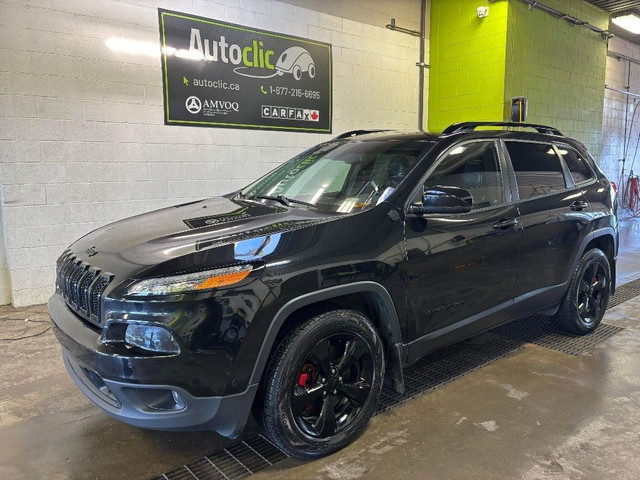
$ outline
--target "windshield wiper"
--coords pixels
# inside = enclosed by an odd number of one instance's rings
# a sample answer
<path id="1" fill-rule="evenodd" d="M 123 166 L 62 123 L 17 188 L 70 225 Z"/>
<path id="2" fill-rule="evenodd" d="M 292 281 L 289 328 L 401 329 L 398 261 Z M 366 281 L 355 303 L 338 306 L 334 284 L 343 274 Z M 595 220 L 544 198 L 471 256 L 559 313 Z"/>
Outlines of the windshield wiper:
<path id="1" fill-rule="evenodd" d="M 291 203 L 293 203 L 307 206 L 317 209 L 318 207 L 312 203 L 296 199 L 295 198 L 283 197 L 286 200 Z"/>
<path id="2" fill-rule="evenodd" d="M 293 198 L 289 198 L 282 195 L 271 196 L 267 195 L 256 195 L 252 198 L 256 198 L 270 200 L 274 200 L 279 202 L 288 207 L 290 207 L 292 203 L 299 204 L 311 207 L 317 210 L 317 208 L 314 204 Z"/>

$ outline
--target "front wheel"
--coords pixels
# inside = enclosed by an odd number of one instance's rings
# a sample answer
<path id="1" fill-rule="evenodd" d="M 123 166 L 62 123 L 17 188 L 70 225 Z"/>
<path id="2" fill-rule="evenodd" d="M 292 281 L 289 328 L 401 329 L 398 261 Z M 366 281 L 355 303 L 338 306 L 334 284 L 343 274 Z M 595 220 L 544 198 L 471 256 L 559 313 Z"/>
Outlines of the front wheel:
<path id="1" fill-rule="evenodd" d="M 611 269 L 607 256 L 599 249 L 595 248 L 586 252 L 581 259 L 577 267 L 573 278 L 560 308 L 553 319 L 559 328 L 573 334 L 584 335 L 593 331 L 599 324 L 604 316 L 611 290 Z"/>
<path id="2" fill-rule="evenodd" d="M 272 362 L 263 387 L 263 401 L 260 414 L 263 428 L 272 441 L 288 454 L 300 458 L 316 458 L 339 450 L 354 440 L 362 431 L 375 411 L 382 386 L 385 362 L 382 342 L 371 322 L 361 313 L 351 310 L 335 310 L 315 316 L 296 328 L 285 337 Z"/>

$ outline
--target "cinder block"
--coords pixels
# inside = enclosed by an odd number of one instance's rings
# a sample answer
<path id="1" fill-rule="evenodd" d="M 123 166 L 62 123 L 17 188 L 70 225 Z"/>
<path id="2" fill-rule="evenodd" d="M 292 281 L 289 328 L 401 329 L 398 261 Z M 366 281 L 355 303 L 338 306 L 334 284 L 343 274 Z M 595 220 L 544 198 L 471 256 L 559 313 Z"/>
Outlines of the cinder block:
<path id="1" fill-rule="evenodd" d="M 173 198 L 201 198 L 204 196 L 203 191 L 203 182 L 200 180 L 187 180 L 185 181 L 169 181 L 169 195 Z"/>
<path id="2" fill-rule="evenodd" d="M 168 181 L 151 181 L 147 182 L 136 182 L 135 187 L 132 191 L 132 195 L 133 199 L 164 199 L 169 197 L 169 185 Z"/>
<path id="3" fill-rule="evenodd" d="M 12 162 L 2 164 L 2 176 L 4 185 L 42 184 L 55 183 L 60 183 L 66 181 L 66 164 L 22 163 Z M 7 222 L 8 226 L 11 223 Z"/>
<path id="4" fill-rule="evenodd" d="M 72 99 L 95 100 L 99 101 L 103 100 L 104 96 L 103 82 L 72 78 L 61 78 L 59 81 L 59 97 L 67 99 Z M 57 96 L 57 89 L 56 94 L 52 96 Z"/>
<path id="5" fill-rule="evenodd" d="M 184 179 L 184 163 L 149 163 L 150 180 L 180 180 Z"/>
<path id="6" fill-rule="evenodd" d="M 10 185 L 8 184 L 3 186 L 4 194 L 4 201 L 5 205 L 37 205 L 46 203 L 46 199 L 45 186 L 36 184 L 18 185 Z"/>
<path id="7" fill-rule="evenodd" d="M 79 100 L 48 97 L 26 97 L 35 102 L 37 98 L 37 114 L 40 118 L 47 119 L 56 119 L 81 120 L 85 118 L 85 103 Z M 15 96 L 14 98 L 14 106 L 15 104 Z"/>
<path id="8" fill-rule="evenodd" d="M 11 93 L 15 95 L 53 96 L 58 96 L 60 91 L 59 80 L 56 76 L 48 76 L 19 73 L 11 73 L 9 80 L 9 88 Z M 9 93 L 9 89 L 7 91 L 2 93 Z M 0 80 L 0 85 L 3 83 Z M 2 90 L 0 86 L 0 93 Z"/>

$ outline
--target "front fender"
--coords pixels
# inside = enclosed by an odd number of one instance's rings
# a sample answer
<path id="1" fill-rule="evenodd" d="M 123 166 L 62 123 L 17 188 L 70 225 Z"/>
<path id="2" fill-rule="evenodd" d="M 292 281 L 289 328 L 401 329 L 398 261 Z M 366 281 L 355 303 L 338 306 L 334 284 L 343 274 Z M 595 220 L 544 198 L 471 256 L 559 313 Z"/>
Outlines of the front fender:
<path id="1" fill-rule="evenodd" d="M 384 286 L 378 283 L 370 281 L 358 282 L 340 285 L 301 295 L 289 301 L 278 310 L 269 327 L 263 341 L 248 384 L 256 384 L 260 382 L 279 333 L 293 313 L 306 306 L 351 294 L 362 293 L 373 294 L 377 304 L 376 309 L 378 316 L 378 322 L 377 327 L 381 335 L 387 340 L 388 348 L 388 358 L 392 387 L 399 391 L 404 391 L 404 383 L 402 373 L 402 365 L 406 359 L 406 350 L 402 340 L 400 325 L 395 307 L 391 296 Z"/>

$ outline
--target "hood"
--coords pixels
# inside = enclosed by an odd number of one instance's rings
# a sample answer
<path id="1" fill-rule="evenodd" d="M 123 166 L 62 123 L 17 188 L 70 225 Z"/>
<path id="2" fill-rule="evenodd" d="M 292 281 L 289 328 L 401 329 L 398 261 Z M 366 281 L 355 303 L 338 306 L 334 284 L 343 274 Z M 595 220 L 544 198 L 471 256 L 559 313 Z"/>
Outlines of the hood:
<path id="1" fill-rule="evenodd" d="M 71 246 L 71 251 L 88 263 L 122 278 L 187 255 L 199 252 L 203 254 L 215 247 L 230 245 L 224 256 L 216 259 L 206 258 L 199 260 L 213 265 L 239 261 L 255 260 L 273 252 L 280 238 L 280 234 L 340 217 L 340 215 L 323 213 L 302 208 L 290 208 L 270 202 L 266 203 L 221 197 L 217 197 L 200 201 L 166 208 L 132 217 L 106 225 L 81 238 Z"/>

